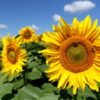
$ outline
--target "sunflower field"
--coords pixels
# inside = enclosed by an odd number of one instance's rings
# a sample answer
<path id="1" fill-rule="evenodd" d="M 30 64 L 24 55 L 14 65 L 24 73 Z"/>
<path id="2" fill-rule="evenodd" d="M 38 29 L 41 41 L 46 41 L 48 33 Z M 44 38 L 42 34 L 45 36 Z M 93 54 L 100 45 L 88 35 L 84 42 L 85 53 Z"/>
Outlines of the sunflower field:
<path id="1" fill-rule="evenodd" d="M 100 27 L 96 24 L 98 24 L 98 20 L 96 19 L 93 23 L 91 20 L 90 16 L 87 16 L 86 18 L 79 22 L 77 18 L 73 18 L 72 25 L 69 25 L 61 16 L 58 25 L 54 25 L 52 26 L 53 30 L 52 32 L 48 31 L 41 34 L 36 34 L 33 28 L 29 26 L 28 26 L 21 28 L 17 36 L 10 36 L 10 34 L 9 34 L 1 39 L 0 40 L 0 100 L 100 100 L 100 65 Z"/>

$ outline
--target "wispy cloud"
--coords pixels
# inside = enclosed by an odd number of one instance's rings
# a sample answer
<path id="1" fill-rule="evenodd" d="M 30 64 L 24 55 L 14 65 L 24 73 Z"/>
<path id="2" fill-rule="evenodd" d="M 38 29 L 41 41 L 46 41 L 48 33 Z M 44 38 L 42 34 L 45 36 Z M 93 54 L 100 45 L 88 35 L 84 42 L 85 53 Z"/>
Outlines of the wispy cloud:
<path id="1" fill-rule="evenodd" d="M 59 20 L 61 16 L 57 14 L 54 14 L 53 17 L 54 21 L 59 21 Z"/>
<path id="2" fill-rule="evenodd" d="M 32 27 L 35 31 L 37 31 L 41 29 L 37 26 L 33 24 Z"/>
<path id="3" fill-rule="evenodd" d="M 0 30 L 5 29 L 9 28 L 6 26 L 8 25 L 3 24 L 0 24 Z"/>
<path id="4" fill-rule="evenodd" d="M 91 9 L 95 7 L 96 6 L 95 3 L 91 2 L 93 1 L 87 0 L 78 0 L 80 1 L 75 1 L 70 4 L 66 4 L 64 7 L 64 11 L 67 12 L 73 13 L 78 12 L 86 11 Z"/>

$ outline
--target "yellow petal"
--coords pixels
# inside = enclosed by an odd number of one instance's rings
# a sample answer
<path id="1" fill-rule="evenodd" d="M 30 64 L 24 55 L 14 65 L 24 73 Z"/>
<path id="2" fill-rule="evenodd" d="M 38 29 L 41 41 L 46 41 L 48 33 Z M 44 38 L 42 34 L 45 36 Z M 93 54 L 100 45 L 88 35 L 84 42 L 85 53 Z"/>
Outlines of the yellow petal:
<path id="1" fill-rule="evenodd" d="M 68 78 L 69 76 L 69 72 L 65 70 L 61 76 L 59 80 L 58 87 L 57 85 L 58 88 L 62 87 Z"/>
<path id="2" fill-rule="evenodd" d="M 90 16 L 87 16 L 83 22 L 83 33 L 81 33 L 85 35 L 87 33 L 91 26 L 91 20 Z"/>
<path id="3" fill-rule="evenodd" d="M 51 78 L 50 76 L 49 81 L 56 80 L 58 80 L 60 77 L 62 70 L 60 70 L 51 75 Z"/>
<path id="4" fill-rule="evenodd" d="M 49 55 L 58 56 L 59 54 L 59 50 L 53 49 L 46 49 L 42 50 L 39 52 L 46 56 L 51 56 Z"/>
<path id="5" fill-rule="evenodd" d="M 98 23 L 98 22 L 97 18 L 92 25 L 89 31 L 89 33 L 88 31 L 86 35 L 85 33 L 85 37 L 89 39 L 90 38 L 94 36 L 91 34 L 95 31 Z"/>
<path id="6" fill-rule="evenodd" d="M 59 41 L 57 41 L 54 37 L 52 33 L 51 32 L 51 36 L 50 33 L 44 33 L 42 39 L 44 41 L 49 42 L 47 43 L 52 43 L 58 46 L 62 45 L 59 43 Z"/>
<path id="7" fill-rule="evenodd" d="M 79 22 L 76 17 L 73 19 L 72 27 L 73 26 L 74 31 L 74 35 L 79 35 Z"/>
<path id="8" fill-rule="evenodd" d="M 59 70 L 60 66 L 58 65 L 56 66 L 52 66 L 55 68 L 51 68 L 45 71 L 47 73 L 54 72 L 58 70 Z"/>
<path id="9" fill-rule="evenodd" d="M 78 79 L 79 84 L 83 91 L 84 91 L 85 87 L 85 81 L 84 80 L 81 76 L 85 77 L 84 76 L 82 73 L 78 73 L 77 77 Z"/>
<path id="10" fill-rule="evenodd" d="M 61 22 L 63 26 L 65 26 L 69 27 L 67 23 L 66 24 L 66 20 L 65 22 L 64 20 L 61 16 L 60 18 L 60 22 Z"/>
<path id="11" fill-rule="evenodd" d="M 73 86 L 73 94 L 75 95 L 77 91 L 77 84 Z"/>
<path id="12" fill-rule="evenodd" d="M 95 69 L 94 65 L 90 70 L 90 71 L 92 74 L 92 76 L 94 79 L 95 80 L 99 82 L 100 82 L 100 73 L 99 75 L 100 71 L 95 70 Z"/>

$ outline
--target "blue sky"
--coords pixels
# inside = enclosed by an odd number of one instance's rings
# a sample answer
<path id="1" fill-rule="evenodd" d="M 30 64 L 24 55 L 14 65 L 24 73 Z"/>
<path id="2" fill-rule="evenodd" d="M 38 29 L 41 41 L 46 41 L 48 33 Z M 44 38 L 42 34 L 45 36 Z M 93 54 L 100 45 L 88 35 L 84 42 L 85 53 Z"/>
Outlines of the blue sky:
<path id="1" fill-rule="evenodd" d="M 37 30 L 36 33 L 40 34 L 45 31 L 52 30 L 52 26 L 53 24 L 57 24 L 58 19 L 59 21 L 59 16 L 62 16 L 70 25 L 71 23 L 73 18 L 76 17 L 80 20 L 81 20 L 86 17 L 85 16 L 89 15 L 92 17 L 92 21 L 93 20 L 97 18 L 99 21 L 100 24 L 100 10 L 99 12 L 100 6 L 100 1 L 98 0 L 0 0 L 0 38 L 8 33 L 9 33 L 12 35 L 16 35 L 21 28 L 25 26 L 32 26 Z"/>

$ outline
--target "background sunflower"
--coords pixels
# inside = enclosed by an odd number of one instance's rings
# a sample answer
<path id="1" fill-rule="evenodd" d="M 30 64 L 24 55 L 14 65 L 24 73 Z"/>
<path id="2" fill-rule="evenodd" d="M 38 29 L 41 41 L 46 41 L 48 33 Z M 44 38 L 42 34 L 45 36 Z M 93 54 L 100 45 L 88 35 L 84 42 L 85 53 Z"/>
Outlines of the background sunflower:
<path id="1" fill-rule="evenodd" d="M 21 30 L 20 28 L 19 34 L 19 36 L 20 34 L 19 39 L 25 43 L 28 43 L 36 41 L 37 37 L 34 30 L 31 28 L 33 27 L 27 26 L 25 28 L 24 26 Z"/>
<path id="2" fill-rule="evenodd" d="M 3 46 L 2 55 L 1 53 L 3 67 L 2 68 L 2 72 L 4 72 L 9 76 L 9 80 L 12 80 L 13 77 L 17 75 L 21 72 L 23 71 L 23 66 L 25 66 L 25 62 L 27 62 L 27 55 L 26 50 L 21 47 L 21 42 L 19 41 L 20 40 L 14 37 L 7 36 L 3 38 Z"/>

